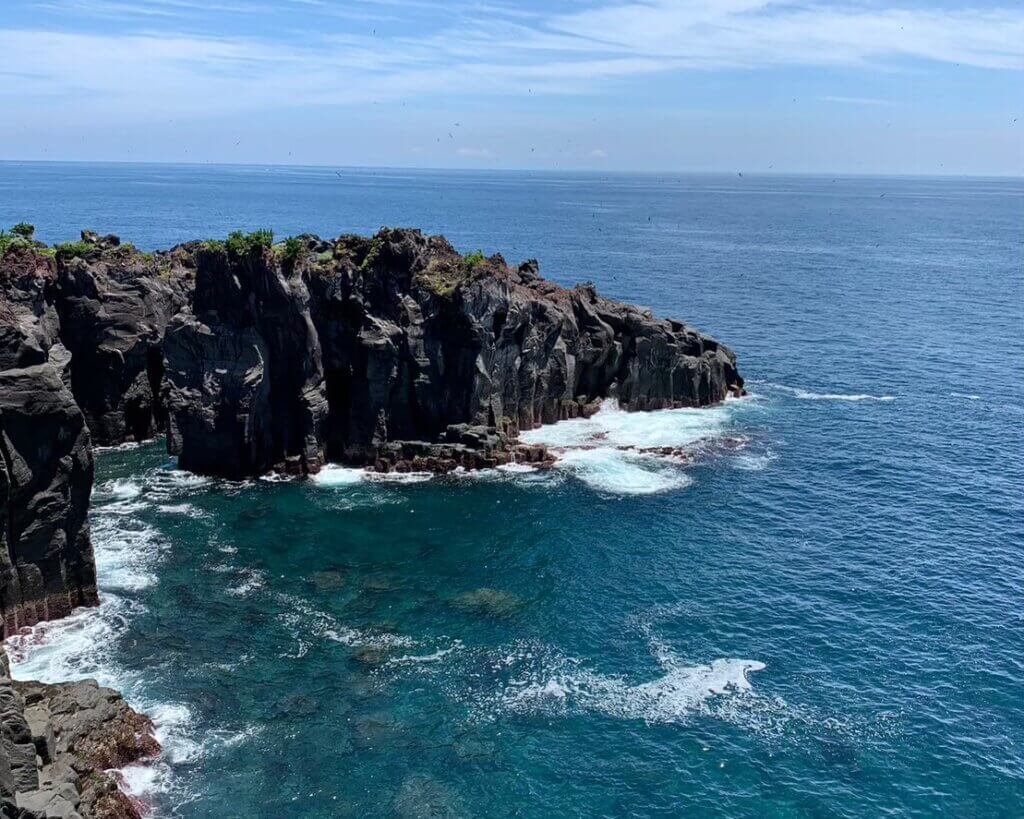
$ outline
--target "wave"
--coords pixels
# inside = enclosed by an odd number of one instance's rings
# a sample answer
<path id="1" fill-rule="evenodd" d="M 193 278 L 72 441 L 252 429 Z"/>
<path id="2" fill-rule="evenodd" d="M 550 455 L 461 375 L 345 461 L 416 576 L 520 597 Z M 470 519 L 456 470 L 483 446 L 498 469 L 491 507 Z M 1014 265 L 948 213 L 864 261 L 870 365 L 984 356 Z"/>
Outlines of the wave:
<path id="1" fill-rule="evenodd" d="M 853 402 L 866 401 L 889 402 L 897 400 L 897 396 L 887 395 L 877 395 L 862 393 L 819 393 L 798 388 L 775 384 L 771 386 L 789 393 L 799 400 L 830 401 L 848 401 Z"/>
<path id="2" fill-rule="evenodd" d="M 688 487 L 694 480 L 679 467 L 656 457 L 608 448 L 568 450 L 561 454 L 556 464 L 560 468 L 568 470 L 575 476 L 593 488 L 607 493 L 623 495 L 636 495 L 651 494 Z"/>
<path id="3" fill-rule="evenodd" d="M 683 489 L 694 483 L 677 458 L 649 450 L 696 453 L 725 438 L 738 410 L 751 405 L 752 398 L 730 400 L 713 407 L 632 412 L 622 410 L 614 400 L 606 400 L 597 413 L 586 419 L 571 419 L 525 432 L 520 436 L 524 443 L 544 443 L 557 455 L 556 467 L 600 492 L 616 495 L 641 495 Z"/>
<path id="4" fill-rule="evenodd" d="M 709 699 L 731 695 L 742 695 L 752 690 L 748 674 L 765 669 L 765 664 L 754 660 L 721 658 L 706 664 L 689 666 L 681 665 L 670 669 L 662 676 L 648 682 L 632 683 L 620 677 L 603 675 L 587 671 L 555 673 L 546 680 L 542 679 L 506 690 L 504 694 L 505 704 L 510 710 L 549 713 L 553 711 L 583 710 L 621 719 L 642 721 L 649 723 L 677 723 L 702 710 Z"/>
<path id="5" fill-rule="evenodd" d="M 334 464 L 327 464 L 315 475 L 311 476 L 312 483 L 326 487 L 339 487 L 356 485 L 363 482 L 367 473 L 362 469 L 342 466 Z"/>
<path id="6" fill-rule="evenodd" d="M 293 641 L 293 653 L 287 651 L 283 656 L 297 658 L 305 656 L 319 638 L 351 647 L 384 648 L 412 648 L 418 643 L 411 638 L 385 631 L 373 632 L 353 628 L 338 622 L 335 617 L 317 608 L 301 597 L 279 592 L 275 597 L 277 602 L 288 609 L 278 615 L 278 619 L 286 626 Z"/>

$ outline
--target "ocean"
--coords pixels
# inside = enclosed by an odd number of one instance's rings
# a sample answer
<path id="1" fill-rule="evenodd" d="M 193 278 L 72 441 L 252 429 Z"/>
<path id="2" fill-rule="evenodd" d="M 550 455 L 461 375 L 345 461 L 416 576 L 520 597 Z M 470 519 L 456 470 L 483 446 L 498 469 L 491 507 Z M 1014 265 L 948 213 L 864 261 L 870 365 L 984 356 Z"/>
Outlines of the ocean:
<path id="1" fill-rule="evenodd" d="M 160 762 L 125 770 L 126 785 L 160 816 L 1003 817 L 1024 815 L 1024 181 L 992 179 L 510 173 L 302 168 L 0 163 L 0 225 L 30 220 L 43 240 L 63 242 L 88 227 L 151 249 L 240 229 L 272 228 L 275 234 L 369 232 L 390 224 L 444 233 L 458 249 L 540 260 L 541 274 L 564 284 L 590 279 L 605 295 L 642 304 L 711 333 L 735 351 L 751 395 L 710 409 L 627 414 L 608 403 L 593 419 L 565 422 L 528 433 L 563 453 L 554 470 L 388 479 L 334 466 L 311 480 L 214 481 L 178 471 L 160 441 L 98 453 L 92 518 L 103 605 L 8 641 L 16 676 L 56 680 L 93 675 L 154 717 L 165 751 Z M 617 445 L 685 446 L 693 455 L 686 464 L 621 451 Z"/>

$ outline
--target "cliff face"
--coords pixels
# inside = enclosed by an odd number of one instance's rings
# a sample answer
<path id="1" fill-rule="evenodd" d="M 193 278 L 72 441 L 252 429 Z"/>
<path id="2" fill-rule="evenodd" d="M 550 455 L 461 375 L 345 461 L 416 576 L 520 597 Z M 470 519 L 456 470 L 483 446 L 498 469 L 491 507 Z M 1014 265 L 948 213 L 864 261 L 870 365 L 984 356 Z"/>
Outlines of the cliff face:
<path id="1" fill-rule="evenodd" d="M 94 475 L 89 432 L 85 420 L 64 380 L 69 376 L 70 354 L 60 341 L 60 323 L 56 303 L 57 266 L 54 259 L 22 244 L 8 249 L 0 263 L 0 609 L 3 637 L 23 626 L 66 615 L 76 606 L 96 603 L 95 571 L 86 515 Z"/>
<path id="2" fill-rule="evenodd" d="M 78 255 L 58 254 L 55 300 L 59 316 L 59 336 L 70 354 L 70 387 L 84 414 L 96 445 L 107 445 L 150 438 L 165 427 L 166 414 L 159 398 L 163 372 L 162 341 L 171 318 L 186 304 L 193 274 L 191 252 L 185 248 L 162 254 L 140 254 L 130 246 L 121 245 L 116 237 L 97 237 L 87 234 L 91 239 Z"/>
<path id="3" fill-rule="evenodd" d="M 86 513 L 92 478 L 91 442 L 113 445 L 167 431 L 168 448 L 188 470 L 239 478 L 277 468 L 299 474 L 317 471 L 325 459 L 364 465 L 380 471 L 490 467 L 511 460 L 546 461 L 545 448 L 518 445 L 518 431 L 591 412 L 609 396 L 630 410 L 708 405 L 743 389 L 733 354 L 714 340 L 676 321 L 656 319 L 646 310 L 601 298 L 589 284 L 567 289 L 539 277 L 536 261 L 510 268 L 500 256 L 460 255 L 441 237 L 387 228 L 371 238 L 345 236 L 329 241 L 306 235 L 272 247 L 269 234 L 234 235 L 225 242 L 195 242 L 149 255 L 112 237 L 83 232 L 82 241 L 52 249 L 28 239 L 0 239 L 0 601 L 5 633 L 97 601 Z"/>
<path id="4" fill-rule="evenodd" d="M 284 251 L 256 244 L 199 252 L 192 313 L 178 314 L 164 344 L 171 448 L 185 468 L 231 476 L 254 474 L 277 465 L 296 472 L 316 472 L 324 458 L 388 469 L 416 464 L 441 471 L 458 465 L 486 467 L 509 457 L 531 457 L 514 449 L 519 430 L 590 412 L 602 398 L 615 397 L 629 410 L 708 405 L 743 387 L 731 351 L 679 322 L 655 319 L 648 311 L 600 298 L 590 285 L 568 290 L 540 278 L 533 261 L 512 269 L 499 257 L 461 256 L 441 237 L 427 237 L 413 230 L 383 230 L 371 239 L 346 235 L 332 242 L 304 236 Z"/>

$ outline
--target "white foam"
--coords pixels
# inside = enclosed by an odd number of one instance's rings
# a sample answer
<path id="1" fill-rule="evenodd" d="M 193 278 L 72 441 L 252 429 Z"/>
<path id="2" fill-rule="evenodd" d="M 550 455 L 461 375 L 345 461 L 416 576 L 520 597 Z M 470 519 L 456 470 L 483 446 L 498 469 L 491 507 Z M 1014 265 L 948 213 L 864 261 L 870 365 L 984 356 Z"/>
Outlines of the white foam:
<path id="1" fill-rule="evenodd" d="M 439 661 L 463 648 L 462 640 L 455 640 L 452 645 L 446 648 L 438 649 L 430 654 L 422 655 L 406 655 L 390 659 L 388 663 L 394 665 L 413 664 L 429 664 Z"/>
<path id="2" fill-rule="evenodd" d="M 141 486 L 137 483 L 128 479 L 116 479 L 106 482 L 97 488 L 100 495 L 123 500 L 137 497 L 141 494 L 142 490 Z"/>
<path id="3" fill-rule="evenodd" d="M 143 763 L 136 763 L 116 770 L 121 788 L 125 792 L 134 797 L 143 797 L 166 790 L 167 785 L 164 773 L 158 765 Z"/>
<path id="4" fill-rule="evenodd" d="M 693 481 L 680 467 L 657 457 L 609 448 L 571 449 L 561 453 L 556 464 L 559 468 L 569 470 L 575 476 L 597 490 L 613 494 L 636 495 L 651 494 L 688 487 Z"/>
<path id="5" fill-rule="evenodd" d="M 181 503 L 177 504 L 162 504 L 157 506 L 158 511 L 165 514 L 184 515 L 188 515 L 193 516 L 198 514 L 198 510 L 193 505 L 186 503 Z"/>
<path id="6" fill-rule="evenodd" d="M 193 723 L 193 715 L 188 706 L 177 703 L 156 703 L 150 705 L 144 710 L 153 721 L 156 737 L 163 749 L 163 757 L 172 764 L 180 764 L 194 761 L 202 755 L 203 750 L 201 745 L 189 736 Z"/>
<path id="7" fill-rule="evenodd" d="M 97 511 L 92 526 L 97 571 L 102 589 L 137 592 L 155 585 L 159 581 L 152 570 L 159 558 L 164 545 L 153 528 L 139 524 L 126 527 L 117 511 L 110 517 L 111 510 L 109 506 Z"/>
<path id="8" fill-rule="evenodd" d="M 129 621 L 142 612 L 141 605 L 111 593 L 104 593 L 99 607 L 76 609 L 71 615 L 60 620 L 43 623 L 8 638 L 6 642 L 13 675 L 19 679 L 33 679 L 48 683 L 54 683 L 91 677 L 103 685 L 119 688 L 124 680 L 117 670 L 110 667 L 103 647 L 112 644 L 125 630 Z"/>
<path id="9" fill-rule="evenodd" d="M 642 450 L 667 449 L 695 452 L 724 436 L 736 411 L 751 404 L 750 399 L 736 399 L 711 407 L 632 412 L 623 411 L 614 400 L 606 400 L 597 413 L 586 419 L 571 419 L 524 432 L 520 438 L 527 444 L 546 444 L 556 456 L 555 470 L 572 475 L 599 491 L 612 494 L 633 495 L 650 494 L 685 488 L 693 483 L 676 458 Z"/>
<path id="10" fill-rule="evenodd" d="M 859 393 L 848 394 L 842 393 L 819 393 L 798 388 L 789 387 L 784 385 L 772 385 L 782 390 L 788 392 L 798 399 L 803 400 L 826 401 L 849 401 L 853 402 L 866 401 L 891 402 L 896 400 L 896 396 L 886 395 L 878 395 Z"/>
<path id="11" fill-rule="evenodd" d="M 679 659 L 665 645 L 651 639 L 651 647 L 661 673 L 652 679 L 638 682 L 619 675 L 598 673 L 580 660 L 563 655 L 546 645 L 527 642 L 518 643 L 486 662 L 490 672 L 500 680 L 496 689 L 471 690 L 465 694 L 475 704 L 474 717 L 491 720 L 506 713 L 554 716 L 589 713 L 620 719 L 663 724 L 682 723 L 695 714 L 724 718 L 742 724 L 746 722 L 745 712 L 764 710 L 763 700 L 753 690 L 749 675 L 765 668 L 764 663 L 749 659 L 719 658 L 706 663 L 689 664 Z M 457 663 L 449 670 L 457 688 L 465 689 L 466 668 Z M 472 659 L 470 668 L 478 668 L 480 662 Z"/>
<path id="12" fill-rule="evenodd" d="M 362 469 L 342 466 L 334 464 L 327 464 L 315 475 L 311 476 L 311 480 L 318 485 L 328 487 L 336 487 L 351 486 L 361 483 L 365 480 L 368 473 Z"/>
<path id="13" fill-rule="evenodd" d="M 136 442 L 124 442 L 118 445 L 100 446 L 93 446 L 93 453 L 103 453 L 124 451 L 128 451 L 140 447 L 143 442 Z"/>
<path id="14" fill-rule="evenodd" d="M 411 648 L 418 644 L 413 639 L 389 632 L 371 632 L 352 628 L 337 621 L 332 615 L 317 608 L 303 598 L 279 592 L 276 596 L 278 602 L 290 609 L 278 615 L 278 619 L 287 626 L 294 642 L 294 652 L 286 656 L 302 657 L 310 650 L 318 639 L 324 639 L 352 647 L 400 648 Z"/>
<path id="15" fill-rule="evenodd" d="M 365 479 L 372 482 L 407 484 L 412 484 L 425 482 L 434 479 L 436 475 L 430 472 L 407 472 L 403 473 L 395 472 L 384 473 L 370 472 L 365 472 Z"/>
<path id="16" fill-rule="evenodd" d="M 263 588 L 266 584 L 266 574 L 260 570 L 252 569 L 244 569 L 239 572 L 239 577 L 238 581 L 227 589 L 227 593 L 233 596 L 240 597 L 247 597 L 253 592 Z"/>
<path id="17" fill-rule="evenodd" d="M 952 397 L 961 398 L 974 401 L 977 400 L 981 400 L 982 396 L 978 394 L 970 394 L 958 392 L 951 392 L 950 395 Z"/>
<path id="18" fill-rule="evenodd" d="M 732 463 L 735 468 L 745 471 L 762 471 L 768 467 L 775 458 L 771 453 L 762 454 L 742 453 L 733 457 Z"/>
<path id="19" fill-rule="evenodd" d="M 678 409 L 643 412 L 628 412 L 621 409 L 615 401 L 605 400 L 599 411 L 588 419 L 573 419 L 523 432 L 519 438 L 525 443 L 542 443 L 556 449 L 602 446 L 615 447 L 685 447 L 718 435 L 731 418 L 734 406 L 733 402 L 697 409 Z"/>

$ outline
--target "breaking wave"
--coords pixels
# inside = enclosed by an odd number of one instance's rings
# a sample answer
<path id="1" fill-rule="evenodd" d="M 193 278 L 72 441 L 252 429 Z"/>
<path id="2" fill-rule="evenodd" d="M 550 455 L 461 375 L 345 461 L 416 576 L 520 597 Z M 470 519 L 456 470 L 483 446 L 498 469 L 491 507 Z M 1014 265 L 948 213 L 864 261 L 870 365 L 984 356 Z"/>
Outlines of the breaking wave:
<path id="1" fill-rule="evenodd" d="M 696 409 L 674 409 L 645 412 L 626 412 L 613 400 L 605 401 L 598 412 L 586 419 L 571 419 L 525 432 L 520 437 L 526 443 L 544 443 L 557 455 L 555 468 L 566 472 L 599 492 L 615 495 L 642 495 L 682 489 L 692 484 L 694 480 L 684 470 L 678 455 L 694 454 L 725 438 L 738 408 L 751 405 L 749 399 L 733 399 L 716 406 Z"/>

